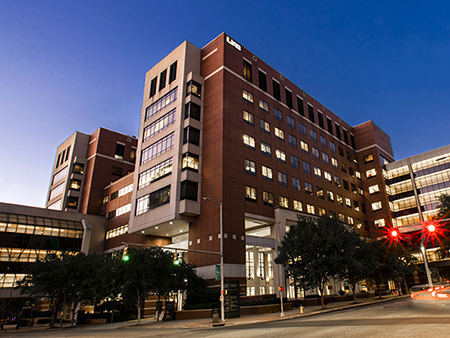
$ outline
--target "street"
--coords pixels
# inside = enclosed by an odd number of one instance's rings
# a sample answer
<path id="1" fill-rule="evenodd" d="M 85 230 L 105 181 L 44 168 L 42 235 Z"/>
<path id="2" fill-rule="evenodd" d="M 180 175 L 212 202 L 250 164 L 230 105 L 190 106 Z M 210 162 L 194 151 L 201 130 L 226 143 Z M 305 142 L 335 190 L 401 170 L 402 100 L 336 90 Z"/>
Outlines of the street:
<path id="1" fill-rule="evenodd" d="M 105 338 L 126 337 L 208 337 L 275 337 L 279 338 L 286 337 L 382 337 L 443 337 L 450 336 L 450 313 L 444 313 L 439 310 L 426 313 L 411 309 L 408 305 L 406 299 L 401 299 L 384 303 L 300 318 L 271 322 L 265 322 L 243 325 L 228 325 L 224 327 L 195 327 L 195 321 L 185 321 L 161 323 L 151 323 L 146 326 L 119 328 L 119 324 L 91 326 L 81 326 L 73 329 L 14 332 L 1 333 L 1 337 L 62 337 L 66 338 L 85 337 Z"/>

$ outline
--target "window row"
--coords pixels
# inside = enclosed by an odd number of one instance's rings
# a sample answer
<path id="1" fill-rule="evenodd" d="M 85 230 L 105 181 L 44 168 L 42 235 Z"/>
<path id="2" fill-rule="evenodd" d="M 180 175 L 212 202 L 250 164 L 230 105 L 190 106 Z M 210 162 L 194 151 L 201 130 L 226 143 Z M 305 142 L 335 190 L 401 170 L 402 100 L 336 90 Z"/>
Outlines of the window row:
<path id="1" fill-rule="evenodd" d="M 175 121 L 176 109 L 173 109 L 173 110 L 163 116 L 146 127 L 145 128 L 143 134 L 143 140 L 144 142 L 149 139 L 163 130 L 167 128 L 171 125 L 175 123 Z"/>
<path id="2" fill-rule="evenodd" d="M 139 178 L 138 189 L 141 189 L 147 186 L 157 180 L 171 174 L 172 172 L 172 166 L 173 160 L 174 159 L 170 158 L 144 171 L 139 174 Z"/>
<path id="3" fill-rule="evenodd" d="M 71 147 L 70 145 L 60 153 L 58 155 L 55 166 L 55 169 L 59 167 L 61 165 L 66 161 L 68 160 L 69 155 Z"/>
<path id="4" fill-rule="evenodd" d="M 172 83 L 176 78 L 177 68 L 177 61 L 176 61 L 170 65 L 168 84 Z M 159 78 L 159 90 L 157 91 L 160 91 L 165 88 L 166 84 L 167 72 L 167 68 L 160 73 Z M 149 98 L 153 97 L 156 93 L 157 85 L 157 78 L 159 77 L 155 77 L 150 81 L 150 85 Z"/>
<path id="5" fill-rule="evenodd" d="M 79 238 L 83 237 L 83 230 L 68 229 L 51 227 L 43 226 L 37 226 L 21 224 L 0 222 L 0 232 L 16 233 L 21 234 L 37 235 L 48 236 L 60 237 Z"/>
<path id="6" fill-rule="evenodd" d="M 137 199 L 136 206 L 136 216 L 137 216 L 164 205 L 170 203 L 170 185 L 163 188 L 146 195 Z"/>
<path id="7" fill-rule="evenodd" d="M 173 148 L 174 142 L 174 136 L 173 132 L 162 139 L 149 146 L 143 150 L 142 151 L 141 161 L 141 165 L 145 164 L 147 162 Z"/>
<path id="8" fill-rule="evenodd" d="M 131 203 L 130 203 L 126 205 L 114 210 L 110 211 L 108 215 L 108 219 L 112 219 L 112 218 L 120 216 L 131 211 Z"/>
<path id="9" fill-rule="evenodd" d="M 124 224 L 126 225 L 123 225 L 113 229 L 106 232 L 106 240 L 123 235 L 128 233 L 128 224 Z"/>

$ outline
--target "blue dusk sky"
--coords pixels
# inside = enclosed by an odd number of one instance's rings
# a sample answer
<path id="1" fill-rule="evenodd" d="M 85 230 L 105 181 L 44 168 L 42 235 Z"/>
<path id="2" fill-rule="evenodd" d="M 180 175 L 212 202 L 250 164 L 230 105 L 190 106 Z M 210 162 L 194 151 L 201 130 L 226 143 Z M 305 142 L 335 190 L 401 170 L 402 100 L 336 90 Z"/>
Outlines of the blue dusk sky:
<path id="1" fill-rule="evenodd" d="M 225 32 L 292 81 L 350 124 L 354 126 L 371 119 L 390 135 L 396 160 L 449 144 L 450 70 L 450 4 L 446 1 L 304 1 L 158 1 L 101 1 L 1 0 L 0 5 L 0 140 L 1 147 L 0 184 L 0 201 L 43 207 L 45 200 L 57 146 L 76 131 L 91 133 L 101 126 L 128 134 L 137 135 L 139 124 L 145 74 L 155 64 L 186 39 L 201 48 L 221 33 Z"/>

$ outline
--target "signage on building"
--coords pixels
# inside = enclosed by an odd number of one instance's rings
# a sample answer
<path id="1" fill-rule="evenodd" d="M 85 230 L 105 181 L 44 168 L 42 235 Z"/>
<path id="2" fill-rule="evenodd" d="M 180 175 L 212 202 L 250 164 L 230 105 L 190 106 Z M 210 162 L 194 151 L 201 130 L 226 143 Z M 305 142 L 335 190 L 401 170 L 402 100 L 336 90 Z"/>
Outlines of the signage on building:
<path id="1" fill-rule="evenodd" d="M 306 216 L 301 214 L 297 214 L 297 219 L 303 221 L 309 222 L 313 222 L 313 223 L 317 222 L 317 217 L 311 216 Z"/>
<path id="2" fill-rule="evenodd" d="M 237 50 L 241 51 L 241 45 L 240 45 L 228 36 L 226 36 L 226 40 L 230 45 L 234 46 Z"/>

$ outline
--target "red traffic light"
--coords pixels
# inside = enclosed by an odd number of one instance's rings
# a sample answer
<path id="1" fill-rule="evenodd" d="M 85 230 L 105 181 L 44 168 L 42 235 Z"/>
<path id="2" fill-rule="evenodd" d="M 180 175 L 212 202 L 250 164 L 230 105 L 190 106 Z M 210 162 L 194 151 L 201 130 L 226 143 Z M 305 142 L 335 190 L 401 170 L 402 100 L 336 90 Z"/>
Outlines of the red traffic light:
<path id="1" fill-rule="evenodd" d="M 431 224 L 427 226 L 427 230 L 430 232 L 434 232 L 436 229 L 435 225 L 433 224 Z"/>
<path id="2" fill-rule="evenodd" d="M 395 238 L 398 236 L 398 231 L 396 230 L 391 230 L 390 235 Z"/>
<path id="3" fill-rule="evenodd" d="M 279 290 L 280 292 L 284 290 L 285 289 L 281 286 L 280 285 Z"/>

